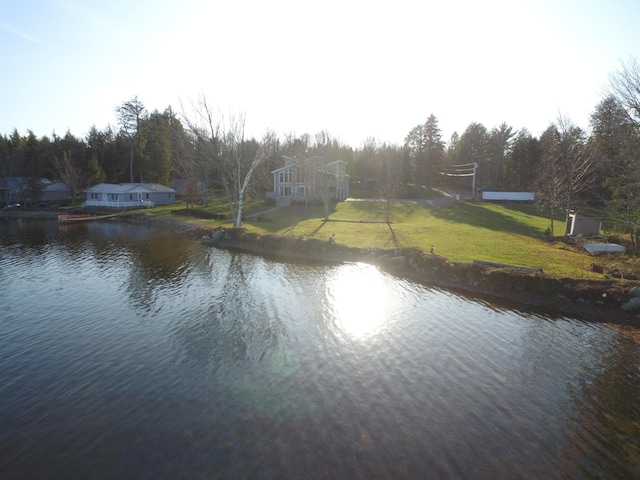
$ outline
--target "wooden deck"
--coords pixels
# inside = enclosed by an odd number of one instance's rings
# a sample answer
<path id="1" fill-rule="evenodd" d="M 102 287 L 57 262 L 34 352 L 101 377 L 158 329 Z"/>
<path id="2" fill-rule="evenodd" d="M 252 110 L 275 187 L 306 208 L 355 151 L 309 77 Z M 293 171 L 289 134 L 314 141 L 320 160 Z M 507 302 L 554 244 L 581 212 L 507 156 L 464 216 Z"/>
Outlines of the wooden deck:
<path id="1" fill-rule="evenodd" d="M 75 223 L 93 221 L 115 218 L 119 214 L 98 215 L 76 214 L 68 214 L 64 215 L 60 214 L 62 215 L 58 215 L 58 223 Z"/>

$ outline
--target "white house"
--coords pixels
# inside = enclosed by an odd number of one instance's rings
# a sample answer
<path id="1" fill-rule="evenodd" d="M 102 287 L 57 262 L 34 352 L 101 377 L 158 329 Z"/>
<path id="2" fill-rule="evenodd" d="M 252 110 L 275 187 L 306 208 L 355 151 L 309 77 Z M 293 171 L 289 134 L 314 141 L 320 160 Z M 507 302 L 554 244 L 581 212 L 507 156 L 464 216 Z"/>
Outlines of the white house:
<path id="1" fill-rule="evenodd" d="M 153 207 L 157 205 L 166 205 L 174 203 L 176 193 L 174 189 L 159 184 L 149 183 L 132 183 L 110 184 L 102 183 L 86 189 L 86 200 L 81 207 L 132 208 Z"/>
<path id="2" fill-rule="evenodd" d="M 303 160 L 299 160 L 284 155 L 285 166 L 272 171 L 273 177 L 273 191 L 267 193 L 267 197 L 275 200 L 277 206 L 287 206 L 294 202 L 299 202 L 309 200 L 322 199 L 325 191 L 330 200 L 345 200 L 349 195 L 349 183 L 350 177 L 346 172 L 346 162 L 340 160 L 327 163 L 320 157 L 315 157 Z"/>

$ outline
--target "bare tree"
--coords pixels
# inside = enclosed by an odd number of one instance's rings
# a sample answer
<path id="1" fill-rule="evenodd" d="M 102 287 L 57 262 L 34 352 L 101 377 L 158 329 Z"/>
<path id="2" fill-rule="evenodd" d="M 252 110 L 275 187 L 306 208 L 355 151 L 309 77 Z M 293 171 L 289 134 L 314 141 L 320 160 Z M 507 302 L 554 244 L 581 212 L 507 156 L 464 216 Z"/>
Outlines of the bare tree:
<path id="1" fill-rule="evenodd" d="M 543 154 L 540 168 L 535 182 L 536 192 L 536 202 L 541 210 L 547 210 L 550 220 L 549 235 L 549 239 L 554 238 L 554 223 L 557 211 L 560 209 L 563 199 L 562 170 L 560 164 L 560 158 L 553 154 L 555 128 L 549 127 L 543 134 L 541 138 L 544 153 Z"/>
<path id="2" fill-rule="evenodd" d="M 202 183 L 201 181 L 200 174 L 201 168 L 199 159 L 200 155 L 195 147 L 192 151 L 185 150 L 175 157 L 174 164 L 174 173 L 184 181 L 186 204 L 188 209 L 190 204 L 195 204 L 200 197 Z M 205 198 L 201 198 L 203 202 Z M 206 195 L 203 192 L 203 197 Z"/>
<path id="3" fill-rule="evenodd" d="M 397 196 L 398 192 L 402 185 L 402 170 L 399 165 L 402 160 L 400 148 L 385 144 L 379 145 L 376 151 L 377 160 L 375 163 L 377 171 L 378 188 L 386 203 L 386 223 L 390 224 L 390 208 L 392 199 Z"/>
<path id="4" fill-rule="evenodd" d="M 565 117 L 559 116 L 557 122 L 549 127 L 542 135 L 541 140 L 543 155 L 537 181 L 538 205 L 549 210 L 550 220 L 550 237 L 554 237 L 554 217 L 558 210 L 564 207 L 567 217 L 575 205 L 576 196 L 590 188 L 594 183 L 595 157 L 587 146 L 586 136 L 582 130 L 573 124 Z"/>
<path id="5" fill-rule="evenodd" d="M 118 121 L 125 136 L 129 139 L 130 149 L 130 180 L 133 184 L 134 146 L 135 143 L 138 139 L 138 135 L 140 119 L 145 111 L 145 107 L 136 95 L 131 100 L 124 102 L 118 107 L 116 108 L 116 112 L 118 115 Z"/>
<path id="6" fill-rule="evenodd" d="M 316 197 L 321 199 L 323 206 L 324 218 L 325 222 L 329 220 L 329 205 L 330 201 L 329 182 L 329 177 L 331 176 L 337 179 L 337 174 L 334 174 L 328 170 L 327 160 L 323 157 L 318 156 L 312 158 L 309 164 L 312 168 L 311 174 L 313 179 L 313 186 L 314 194 Z"/>
<path id="7" fill-rule="evenodd" d="M 53 164 L 61 181 L 67 185 L 72 201 L 73 208 L 76 208 L 76 196 L 82 187 L 86 182 L 87 176 L 78 165 L 75 164 L 69 151 L 68 150 L 64 150 L 61 155 L 55 154 L 53 158 Z"/>
<path id="8" fill-rule="evenodd" d="M 637 127 L 640 127 L 640 64 L 636 58 L 632 57 L 627 62 L 623 62 L 621 69 L 611 75 L 609 79 L 611 94 L 626 111 Z"/>
<path id="9" fill-rule="evenodd" d="M 269 131 L 258 144 L 256 149 L 249 148 L 250 141 L 245 138 L 245 126 L 246 118 L 244 114 L 238 115 L 231 115 L 223 128 L 221 162 L 221 172 L 222 180 L 231 210 L 235 227 L 240 227 L 242 222 L 245 198 L 250 186 L 253 175 L 257 168 L 265 162 L 270 156 L 273 148 L 276 144 L 276 136 Z"/>
<path id="10" fill-rule="evenodd" d="M 245 139 L 245 115 L 230 115 L 226 122 L 221 122 L 216 120 L 205 97 L 201 96 L 197 103 L 192 103 L 193 115 L 183 114 L 187 127 L 197 140 L 210 163 L 216 165 L 228 202 L 233 223 L 236 228 L 241 226 L 243 217 L 244 203 L 252 180 L 252 176 L 258 167 L 268 160 L 276 143 L 276 136 L 269 131 L 256 148 L 248 148 L 249 140 Z"/>
<path id="11" fill-rule="evenodd" d="M 219 121 L 213 114 L 212 110 L 205 96 L 201 95 L 197 101 L 190 101 L 190 112 L 185 107 L 181 101 L 181 115 L 195 143 L 195 149 L 193 157 L 183 159 L 186 163 L 185 173 L 190 177 L 189 181 L 197 182 L 201 179 L 205 192 L 210 185 L 209 174 L 214 171 L 220 174 L 221 154 L 221 129 Z M 235 220 L 233 209 L 231 208 L 232 219 Z M 227 192 L 227 199 L 230 199 L 230 192 Z"/>

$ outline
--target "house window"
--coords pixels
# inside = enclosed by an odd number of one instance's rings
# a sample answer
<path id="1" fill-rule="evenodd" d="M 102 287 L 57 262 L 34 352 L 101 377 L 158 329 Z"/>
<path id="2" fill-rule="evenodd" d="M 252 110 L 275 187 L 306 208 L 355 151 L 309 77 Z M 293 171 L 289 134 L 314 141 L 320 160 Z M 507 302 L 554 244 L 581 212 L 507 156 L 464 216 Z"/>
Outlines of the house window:
<path id="1" fill-rule="evenodd" d="M 130 200 L 133 200 L 133 194 L 128 195 L 130 196 Z"/>
<path id="2" fill-rule="evenodd" d="M 291 183 L 292 179 L 292 174 L 291 169 L 288 169 L 283 171 L 279 172 L 279 183 Z"/>
<path id="3" fill-rule="evenodd" d="M 110 193 L 112 194 L 108 194 L 108 196 L 109 200 L 114 201 L 118 201 L 118 194 L 116 194 Z"/>
<path id="4" fill-rule="evenodd" d="M 147 192 L 146 196 L 146 199 L 149 200 L 149 194 Z"/>

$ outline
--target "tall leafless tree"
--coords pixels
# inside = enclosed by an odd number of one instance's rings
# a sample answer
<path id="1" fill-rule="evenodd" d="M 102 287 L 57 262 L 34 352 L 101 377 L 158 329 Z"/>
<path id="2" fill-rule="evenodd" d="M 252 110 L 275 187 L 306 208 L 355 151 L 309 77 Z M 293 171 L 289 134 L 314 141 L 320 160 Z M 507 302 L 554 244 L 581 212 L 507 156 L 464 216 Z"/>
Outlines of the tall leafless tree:
<path id="1" fill-rule="evenodd" d="M 138 139 L 139 125 L 141 116 L 145 113 L 145 108 L 143 104 L 136 95 L 133 98 L 121 104 L 121 105 L 115 109 L 118 116 L 118 122 L 125 136 L 129 139 L 130 151 L 130 180 L 132 184 L 134 180 L 133 172 L 134 158 L 134 147 L 135 143 Z"/>
<path id="2" fill-rule="evenodd" d="M 76 198 L 77 194 L 85 184 L 87 179 L 87 175 L 80 166 L 76 165 L 69 150 L 65 150 L 60 154 L 55 154 L 53 158 L 53 164 L 61 181 L 66 184 L 72 199 L 72 205 L 74 209 L 76 206 Z"/>
<path id="3" fill-rule="evenodd" d="M 243 219 L 244 205 L 254 172 L 261 165 L 269 158 L 276 143 L 276 136 L 269 131 L 255 149 L 246 148 L 248 141 L 245 137 L 245 118 L 243 114 L 235 115 L 231 114 L 226 121 L 216 120 L 206 97 L 202 96 L 196 103 L 192 103 L 193 114 L 183 113 L 186 125 L 190 131 L 202 146 L 211 163 L 216 163 L 229 206 L 232 220 L 235 227 L 241 227 Z"/>
<path id="4" fill-rule="evenodd" d="M 541 142 L 543 152 L 541 165 L 537 180 L 537 201 L 539 205 L 548 210 L 550 221 L 550 237 L 554 237 L 554 218 L 560 209 L 564 208 L 567 217 L 575 205 L 576 195 L 588 189 L 593 185 L 594 175 L 595 157 L 587 146 L 585 133 L 567 118 L 559 115 L 557 122 L 549 127 L 542 135 Z"/>
<path id="5" fill-rule="evenodd" d="M 640 64 L 636 58 L 632 57 L 627 61 L 622 63 L 621 68 L 610 76 L 609 80 L 610 88 L 610 93 L 626 111 L 637 127 L 640 128 Z"/>
<path id="6" fill-rule="evenodd" d="M 379 192 L 385 200 L 386 204 L 386 223 L 390 225 L 390 209 L 392 199 L 397 196 L 402 184 L 402 170 L 399 165 L 402 159 L 400 149 L 397 147 L 384 143 L 376 148 L 376 159 L 375 163 L 377 184 Z"/>
<path id="7" fill-rule="evenodd" d="M 244 114 L 229 116 L 223 127 L 221 162 L 222 180 L 231 209 L 235 227 L 240 227 L 243 219 L 244 203 L 255 171 L 269 158 L 276 143 L 276 136 L 269 131 L 258 144 L 257 148 L 249 148 L 249 140 L 245 138 L 245 128 L 246 118 Z"/>

